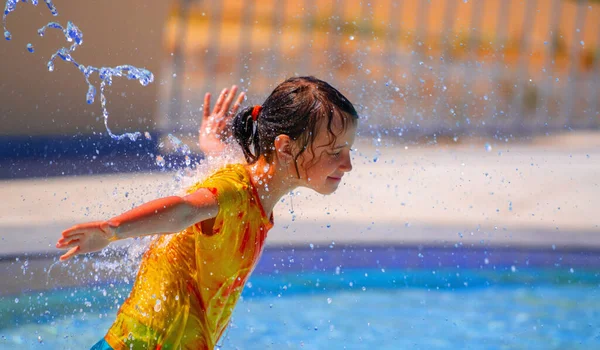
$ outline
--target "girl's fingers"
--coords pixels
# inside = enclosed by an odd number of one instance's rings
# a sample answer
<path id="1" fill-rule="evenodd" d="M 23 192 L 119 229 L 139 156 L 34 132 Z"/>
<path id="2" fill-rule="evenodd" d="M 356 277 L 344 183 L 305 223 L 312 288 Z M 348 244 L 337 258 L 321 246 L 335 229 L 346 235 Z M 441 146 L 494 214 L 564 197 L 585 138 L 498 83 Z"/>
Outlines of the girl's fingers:
<path id="1" fill-rule="evenodd" d="M 79 239 L 75 239 L 67 242 L 61 242 L 57 243 L 56 247 L 60 249 L 66 249 L 71 248 L 77 246 L 79 246 L 80 242 L 80 240 Z"/>
<path id="2" fill-rule="evenodd" d="M 77 253 L 80 249 L 80 247 L 78 246 L 76 246 L 60 257 L 60 261 L 64 261 L 68 259 L 77 254 Z"/>
<path id="3" fill-rule="evenodd" d="M 210 93 L 206 93 L 204 99 L 203 112 L 203 116 L 204 118 L 208 118 L 210 115 L 210 103 L 211 95 Z"/>
<path id="4" fill-rule="evenodd" d="M 227 95 L 228 91 L 228 89 L 226 88 L 224 89 L 223 89 L 216 102 L 213 110 L 213 114 L 218 114 L 221 110 L 223 103 Z"/>
<path id="5" fill-rule="evenodd" d="M 82 231 L 78 226 L 74 226 L 62 232 L 62 238 L 64 239 L 69 238 L 82 233 L 81 231 Z"/>
<path id="6" fill-rule="evenodd" d="M 233 100 L 234 99 L 238 89 L 236 85 L 233 85 L 230 90 L 226 99 L 223 106 L 223 111 L 228 111 L 231 104 Z"/>
<path id="7" fill-rule="evenodd" d="M 82 237 L 85 234 L 81 233 L 77 233 L 77 234 L 72 235 L 67 238 L 63 237 L 60 238 L 57 242 L 57 244 L 61 244 L 65 243 L 74 239 L 78 239 Z"/>
<path id="8" fill-rule="evenodd" d="M 245 97 L 245 93 L 243 92 L 241 92 L 238 97 L 238 98 L 234 104 L 231 113 L 232 115 L 236 115 L 243 102 Z"/>

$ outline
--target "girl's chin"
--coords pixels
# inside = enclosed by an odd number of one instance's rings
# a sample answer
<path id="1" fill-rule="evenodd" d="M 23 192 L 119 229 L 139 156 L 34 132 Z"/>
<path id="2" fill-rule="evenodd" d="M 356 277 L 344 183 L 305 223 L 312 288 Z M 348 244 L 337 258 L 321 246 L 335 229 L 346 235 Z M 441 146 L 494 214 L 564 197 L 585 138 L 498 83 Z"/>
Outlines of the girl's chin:
<path id="1" fill-rule="evenodd" d="M 329 189 L 322 189 L 314 190 L 318 193 L 322 195 L 330 195 L 334 193 L 337 189 L 338 188 L 331 188 Z"/>
<path id="2" fill-rule="evenodd" d="M 305 186 L 311 189 L 320 194 L 325 195 L 331 194 L 336 191 L 339 186 L 341 182 L 341 178 L 333 178 L 327 177 L 324 183 L 323 183 L 319 186 L 312 186 L 315 184 L 311 183 L 310 183 Z"/>

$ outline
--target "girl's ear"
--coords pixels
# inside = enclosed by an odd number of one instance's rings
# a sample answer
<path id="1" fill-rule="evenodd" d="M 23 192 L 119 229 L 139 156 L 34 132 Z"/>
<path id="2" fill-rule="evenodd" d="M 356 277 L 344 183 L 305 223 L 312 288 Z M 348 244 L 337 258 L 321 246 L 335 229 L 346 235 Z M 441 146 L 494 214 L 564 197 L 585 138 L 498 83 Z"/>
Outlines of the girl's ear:
<path id="1" fill-rule="evenodd" d="M 276 155 L 278 160 L 282 163 L 287 164 L 292 161 L 293 157 L 293 143 L 289 136 L 283 134 L 276 137 L 274 142 L 275 150 Z"/>

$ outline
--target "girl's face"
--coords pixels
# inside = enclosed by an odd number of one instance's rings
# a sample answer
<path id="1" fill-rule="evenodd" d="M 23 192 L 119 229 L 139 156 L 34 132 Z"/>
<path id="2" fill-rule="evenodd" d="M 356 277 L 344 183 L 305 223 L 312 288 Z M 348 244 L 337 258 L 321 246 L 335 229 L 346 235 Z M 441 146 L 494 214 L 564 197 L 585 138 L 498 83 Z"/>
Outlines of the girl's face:
<path id="1" fill-rule="evenodd" d="M 332 137 L 328 131 L 327 126 L 325 122 L 321 123 L 312 145 L 312 153 L 310 147 L 298 157 L 298 167 L 300 174 L 300 186 L 304 186 L 312 189 L 321 194 L 330 194 L 334 192 L 341 182 L 344 174 L 352 170 L 350 154 L 351 148 L 354 142 L 356 131 L 356 126 L 351 123 L 344 129 L 341 120 L 335 118 L 332 124 L 332 131 L 336 136 L 336 140 L 334 144 L 331 143 Z"/>

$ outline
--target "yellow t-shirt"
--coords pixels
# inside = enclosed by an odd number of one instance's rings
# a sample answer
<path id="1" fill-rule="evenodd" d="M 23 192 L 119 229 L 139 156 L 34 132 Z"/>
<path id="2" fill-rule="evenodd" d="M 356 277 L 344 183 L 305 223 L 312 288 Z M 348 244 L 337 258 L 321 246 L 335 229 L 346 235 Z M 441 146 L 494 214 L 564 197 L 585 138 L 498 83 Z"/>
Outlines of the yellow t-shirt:
<path id="1" fill-rule="evenodd" d="M 219 211 L 214 221 L 211 235 L 203 234 L 200 222 L 176 234 L 159 236 L 151 245 L 144 256 L 134 285 L 129 297 L 120 308 L 116 320 L 105 336 L 106 342 L 115 349 L 169 349 L 213 349 L 226 328 L 235 305 L 247 280 L 260 257 L 268 231 L 273 225 L 273 217 L 267 218 L 247 172 L 242 164 L 224 166 L 204 181 L 193 186 L 187 192 L 193 192 L 200 188 L 207 188 L 215 195 L 219 204 Z"/>

